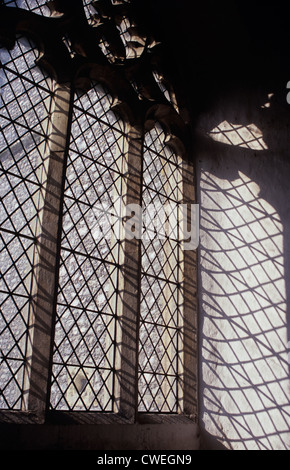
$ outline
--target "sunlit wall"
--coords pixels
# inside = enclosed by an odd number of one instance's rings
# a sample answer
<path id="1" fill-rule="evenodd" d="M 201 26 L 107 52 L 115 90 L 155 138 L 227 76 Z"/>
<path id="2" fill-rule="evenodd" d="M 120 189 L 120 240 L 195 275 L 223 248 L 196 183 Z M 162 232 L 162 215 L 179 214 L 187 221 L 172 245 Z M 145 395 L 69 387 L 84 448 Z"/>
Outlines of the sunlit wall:
<path id="1" fill-rule="evenodd" d="M 290 449 L 290 388 L 287 344 L 289 339 L 289 290 L 290 276 L 289 267 L 290 191 L 289 186 L 290 166 L 287 160 L 287 124 L 279 113 L 280 107 L 265 101 L 239 95 L 239 99 L 232 96 L 220 103 L 210 116 L 203 116 L 200 123 L 202 145 L 198 157 L 199 196 L 201 209 L 201 224 L 199 257 L 200 263 L 199 281 L 200 291 L 200 401 L 201 405 L 200 418 L 205 446 L 233 449 Z"/>

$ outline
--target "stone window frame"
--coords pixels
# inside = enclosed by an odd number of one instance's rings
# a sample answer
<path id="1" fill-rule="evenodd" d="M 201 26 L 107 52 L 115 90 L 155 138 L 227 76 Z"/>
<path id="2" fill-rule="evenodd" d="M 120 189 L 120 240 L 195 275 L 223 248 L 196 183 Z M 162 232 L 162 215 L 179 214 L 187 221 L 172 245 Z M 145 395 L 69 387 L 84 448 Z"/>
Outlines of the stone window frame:
<path id="1" fill-rule="evenodd" d="M 141 190 L 141 168 L 136 173 L 136 152 L 141 163 L 144 133 L 150 130 L 157 121 L 164 129 L 168 143 L 182 157 L 183 203 L 192 205 L 195 201 L 194 168 L 188 156 L 185 140 L 180 135 L 179 122 L 170 105 L 153 103 L 142 117 L 136 109 L 119 93 L 123 86 L 118 83 L 119 77 L 94 64 L 81 70 L 73 84 L 64 80 L 55 80 L 54 101 L 46 147 L 45 170 L 46 179 L 41 190 L 43 203 L 40 217 L 39 231 L 37 235 L 36 256 L 32 305 L 33 317 L 30 321 L 32 326 L 29 330 L 29 342 L 31 346 L 24 385 L 24 410 L 19 411 L 7 410 L 0 410 L 0 423 L 27 423 L 42 424 L 47 422 L 88 423 L 92 424 L 105 423 L 124 423 L 128 424 L 166 421 L 179 422 L 197 419 L 197 345 L 196 252 L 184 250 L 182 287 L 184 294 L 183 298 L 184 334 L 181 389 L 181 398 L 177 414 L 165 415 L 158 413 L 138 413 L 137 408 L 138 385 L 136 377 L 137 355 L 137 327 L 134 334 L 125 328 L 137 322 L 131 309 L 125 309 L 126 299 L 123 299 L 122 324 L 122 351 L 119 364 L 121 374 L 131 378 L 131 382 L 120 388 L 118 412 L 114 413 L 54 411 L 48 410 L 50 383 L 54 315 L 56 302 L 56 284 L 59 249 L 60 225 L 66 155 L 68 151 L 69 132 L 72 114 L 74 90 L 78 88 L 89 89 L 93 80 L 103 82 L 112 91 L 115 102 L 113 108 L 125 122 L 128 144 L 126 157 L 128 166 L 133 172 L 127 176 L 130 180 L 127 203 L 139 203 Z M 140 282 L 132 289 L 131 280 L 139 271 L 140 251 L 140 240 L 135 239 L 125 242 L 124 246 L 126 273 L 124 277 L 125 291 L 130 298 L 130 304 L 135 306 L 134 310 L 138 311 Z"/>

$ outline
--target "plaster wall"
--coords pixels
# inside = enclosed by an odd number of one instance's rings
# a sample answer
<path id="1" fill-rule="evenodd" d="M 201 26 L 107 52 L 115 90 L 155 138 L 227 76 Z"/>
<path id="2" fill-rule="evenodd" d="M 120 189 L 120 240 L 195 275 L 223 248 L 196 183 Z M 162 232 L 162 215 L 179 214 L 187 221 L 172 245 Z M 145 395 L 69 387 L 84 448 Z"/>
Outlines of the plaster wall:
<path id="1" fill-rule="evenodd" d="M 198 128 L 199 149 L 197 153 L 198 192 L 200 206 L 199 287 L 200 319 L 200 422 L 204 448 L 221 448 L 239 450 L 290 449 L 290 390 L 288 350 L 290 337 L 289 332 L 290 262 L 290 201 L 289 120 L 286 107 L 269 91 L 264 93 L 241 91 L 229 94 L 216 102 L 209 112 L 200 117 Z"/>

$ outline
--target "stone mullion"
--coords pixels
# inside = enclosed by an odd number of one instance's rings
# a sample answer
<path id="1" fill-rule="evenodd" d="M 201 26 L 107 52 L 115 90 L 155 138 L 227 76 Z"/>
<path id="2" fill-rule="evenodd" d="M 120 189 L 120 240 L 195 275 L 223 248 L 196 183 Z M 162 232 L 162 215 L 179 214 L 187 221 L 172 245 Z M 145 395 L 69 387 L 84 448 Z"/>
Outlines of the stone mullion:
<path id="1" fill-rule="evenodd" d="M 115 361 L 114 412 L 118 413 L 131 422 L 135 421 L 137 409 L 138 384 L 137 379 L 138 345 L 140 298 L 140 239 L 136 237 L 130 239 L 126 236 L 124 224 L 126 220 L 124 208 L 130 204 L 140 205 L 141 193 L 143 134 L 142 129 L 128 125 L 127 140 L 124 158 L 125 167 L 122 203 L 123 207 L 123 223 L 121 229 L 119 244 L 119 277 L 117 299 Z"/>
<path id="2" fill-rule="evenodd" d="M 197 299 L 197 257 L 195 249 L 184 249 L 184 243 L 181 243 L 180 257 L 181 267 L 180 292 L 181 296 L 180 301 L 180 305 L 182 313 L 181 338 L 182 338 L 178 356 L 178 365 L 180 381 L 179 382 L 179 412 L 191 417 L 196 418 L 197 414 L 197 391 L 198 369 L 197 346 L 197 314 L 198 310 Z M 195 204 L 195 183 L 194 168 L 193 164 L 183 161 L 181 165 L 182 171 L 182 203 L 187 206 L 187 213 L 185 217 L 179 215 L 179 219 L 183 221 L 189 231 L 190 224 L 196 223 L 190 217 L 190 209 L 192 204 Z M 183 233 L 180 233 L 179 238 L 183 241 Z"/>
<path id="3" fill-rule="evenodd" d="M 64 170 L 69 136 L 70 118 L 72 106 L 72 92 L 69 84 L 56 84 L 53 99 L 52 113 L 50 118 L 46 151 L 44 157 L 42 176 L 42 185 L 39 204 L 38 221 L 36 228 L 36 239 L 35 262 L 27 351 L 27 355 L 24 382 L 24 410 L 34 412 L 37 416 L 40 423 L 44 421 L 48 401 L 52 340 L 54 328 L 54 312 L 55 308 L 59 228 L 60 228 Z"/>

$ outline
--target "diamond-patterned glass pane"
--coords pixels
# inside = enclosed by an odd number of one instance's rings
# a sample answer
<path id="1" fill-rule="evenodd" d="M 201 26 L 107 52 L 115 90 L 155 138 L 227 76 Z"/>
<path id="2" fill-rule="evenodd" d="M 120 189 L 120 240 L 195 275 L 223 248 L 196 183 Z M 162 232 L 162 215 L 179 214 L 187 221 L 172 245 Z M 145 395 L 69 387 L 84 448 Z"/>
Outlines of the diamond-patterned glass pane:
<path id="1" fill-rule="evenodd" d="M 142 237 L 141 248 L 141 299 L 139 341 L 139 379 L 138 383 L 139 399 L 139 412 L 177 412 L 178 394 L 178 349 L 182 339 L 180 335 L 181 317 L 180 304 L 181 300 L 180 285 L 181 276 L 180 267 L 181 262 L 177 218 L 174 211 L 181 199 L 181 171 L 178 165 L 178 158 L 173 152 L 165 147 L 163 130 L 157 125 L 151 132 L 146 134 L 145 141 L 142 200 L 146 210 L 152 214 L 146 220 L 146 231 L 147 237 Z"/>
<path id="2" fill-rule="evenodd" d="M 0 408 L 9 409 L 20 409 L 22 405 L 23 385 L 30 303 L 32 289 L 36 226 L 39 208 L 39 195 L 48 117 L 50 109 L 52 92 L 52 83 L 37 67 L 34 62 L 38 54 L 32 43 L 20 37 L 11 51 L 0 50 L 1 67 L 0 74 L 0 118 L 1 122 L 0 141 L 0 265 L 1 272 L 0 285 Z M 12 6 L 16 2 L 7 2 Z"/>
<path id="3" fill-rule="evenodd" d="M 33 84 L 37 83 L 39 90 L 43 90 L 50 91 L 52 87 L 52 80 L 39 69 L 35 62 L 38 57 L 39 53 L 33 46 L 31 41 L 25 38 L 19 37 L 17 42 L 17 46 L 10 50 L 4 49 L 0 49 L 0 57 L 2 66 L 7 70 L 6 77 L 9 81 L 13 78 L 9 73 L 14 73 L 22 77 L 23 86 L 29 88 L 29 84 Z M 1 69 L 1 82 L 6 80 L 5 79 Z M 25 84 L 23 83 L 25 78 Z"/>
<path id="4" fill-rule="evenodd" d="M 178 384 L 178 380 L 176 376 L 153 374 L 143 372 L 139 374 L 139 389 L 142 390 L 139 401 L 139 412 L 150 412 L 175 413 L 176 411 L 177 390 Z"/>
<path id="5" fill-rule="evenodd" d="M 179 253 L 179 245 L 178 241 L 168 239 L 166 240 L 160 239 L 157 237 L 149 241 L 142 241 L 142 264 L 143 272 L 149 275 L 162 279 L 162 278 L 169 282 L 178 283 L 180 274 L 179 271 L 179 261 L 178 257 Z"/>
<path id="6" fill-rule="evenodd" d="M 178 286 L 173 283 L 169 283 L 165 280 L 157 280 L 153 277 L 143 275 L 141 279 L 142 288 L 141 307 L 141 313 L 142 321 L 154 324 L 154 323 L 169 327 L 178 328 L 179 324 L 179 317 L 178 300 L 179 290 Z M 170 309 L 169 311 L 168 305 L 170 305 Z"/>
<path id="7" fill-rule="evenodd" d="M 4 4 L 7 6 L 12 7 L 16 7 L 32 11 L 37 14 L 45 16 L 50 16 L 50 10 L 48 6 L 47 5 L 47 0 L 4 0 Z"/>
<path id="8" fill-rule="evenodd" d="M 122 194 L 123 174 L 123 131 L 121 123 L 110 110 L 110 98 L 101 86 L 96 86 L 85 95 L 80 94 L 75 97 L 75 102 L 70 145 L 67 167 L 64 198 L 60 265 L 53 361 L 53 373 L 51 391 L 51 408 L 56 410 L 87 411 L 112 411 L 114 398 L 113 386 L 114 380 L 115 342 L 117 294 L 119 274 L 119 243 L 112 235 L 110 220 L 106 216 L 105 208 L 110 212 L 114 203 Z"/>
<path id="9" fill-rule="evenodd" d="M 143 182 L 145 187 L 149 188 L 149 190 L 164 195 L 169 200 L 176 202 L 180 202 L 180 193 L 181 177 L 180 170 L 175 162 L 176 158 L 173 153 L 173 156 L 168 155 L 169 159 L 165 158 L 151 149 L 146 149 L 145 146 L 144 157 Z M 162 150 L 159 151 L 163 153 Z"/>
<path id="10" fill-rule="evenodd" d="M 147 373 L 156 374 L 156 373 L 165 375 L 169 374 L 172 375 L 176 374 L 175 366 L 177 351 L 177 338 L 178 334 L 176 329 L 174 328 L 165 327 L 155 323 L 151 324 L 145 321 L 140 328 L 140 335 L 142 340 L 139 352 L 139 362 L 142 367 Z"/>

